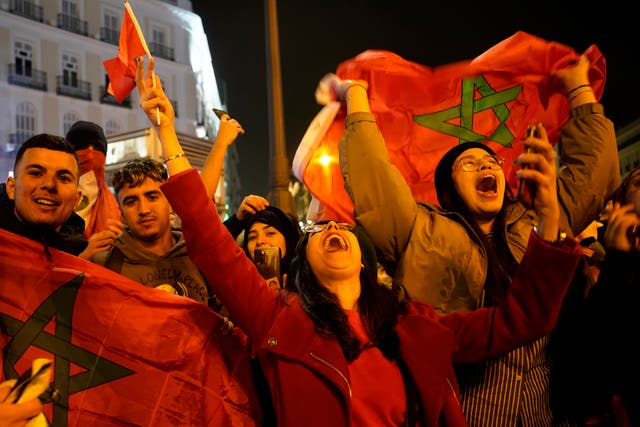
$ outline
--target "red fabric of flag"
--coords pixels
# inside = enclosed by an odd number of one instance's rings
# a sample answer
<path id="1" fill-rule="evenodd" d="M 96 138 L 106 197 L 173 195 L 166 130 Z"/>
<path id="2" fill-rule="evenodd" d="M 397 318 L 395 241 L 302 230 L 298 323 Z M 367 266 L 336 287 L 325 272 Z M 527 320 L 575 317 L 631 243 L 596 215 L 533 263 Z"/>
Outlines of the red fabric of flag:
<path id="1" fill-rule="evenodd" d="M 135 16 L 128 3 L 125 3 L 125 10 L 119 38 L 119 45 L 117 57 L 102 62 L 109 77 L 108 93 L 114 96 L 118 102 L 122 102 L 131 92 L 135 88 L 136 59 L 139 57 L 149 53 L 144 37 L 140 29 Z"/>
<path id="2" fill-rule="evenodd" d="M 400 170 L 416 199 L 437 204 L 433 182 L 433 174 L 438 161 L 451 147 L 469 140 L 484 142 L 505 159 L 504 171 L 510 185 L 518 188 L 513 161 L 523 150 L 522 140 L 529 124 L 543 122 L 553 145 L 558 141 L 562 128 L 569 118 L 569 107 L 564 88 L 551 74 L 578 59 L 579 55 L 574 49 L 556 42 L 550 42 L 523 32 L 519 32 L 474 59 L 432 68 L 406 60 L 389 51 L 369 50 L 340 64 L 335 72 L 341 79 L 363 79 L 369 83 L 369 99 L 372 112 L 385 139 L 391 162 Z M 311 220 L 335 219 L 353 222 L 353 205 L 345 190 L 338 162 L 338 142 L 344 130 L 345 109 L 343 104 L 330 125 L 319 130 L 310 128 L 295 155 L 303 164 L 294 164 L 294 173 L 307 187 L 317 202 L 317 209 L 309 214 Z M 592 45 L 585 52 L 591 63 L 589 77 L 598 101 L 604 90 L 606 66 L 604 57 L 596 46 Z M 319 152 L 323 153 L 325 162 L 320 162 Z M 328 166 L 325 159 L 333 159 Z"/>
<path id="3" fill-rule="evenodd" d="M 260 409 L 252 384 L 249 349 L 242 334 L 224 332 L 223 319 L 208 307 L 195 301 L 146 287 L 92 263 L 53 249 L 48 257 L 41 244 L 0 229 L 0 341 L 2 352 L 3 379 L 16 378 L 29 367 L 35 358 L 43 357 L 54 360 L 53 386 L 61 393 L 56 403 L 45 404 L 44 413 L 53 427 L 80 426 L 249 426 L 260 426 Z"/>

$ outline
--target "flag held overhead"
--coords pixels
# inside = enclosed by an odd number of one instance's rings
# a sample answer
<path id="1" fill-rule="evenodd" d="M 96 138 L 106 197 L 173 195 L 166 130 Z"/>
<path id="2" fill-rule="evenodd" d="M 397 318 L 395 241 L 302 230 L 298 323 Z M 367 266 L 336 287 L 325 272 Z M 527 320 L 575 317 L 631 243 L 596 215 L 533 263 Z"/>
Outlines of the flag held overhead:
<path id="1" fill-rule="evenodd" d="M 519 142 L 529 124 L 543 122 L 551 144 L 557 143 L 570 111 L 565 90 L 553 77 L 554 72 L 577 60 L 580 54 L 570 47 L 522 32 L 518 32 L 473 59 L 435 67 L 430 67 L 406 60 L 389 51 L 369 50 L 339 64 L 335 73 L 340 79 L 364 80 L 369 83 L 368 94 L 371 108 L 385 141 L 390 160 L 404 178 L 416 200 L 437 204 L 433 175 L 437 163 L 450 148 L 465 141 L 476 141 L 485 143 L 506 160 L 503 170 L 510 186 L 518 188 L 513 161 L 522 151 L 524 145 Z M 345 129 L 346 109 L 342 106 L 330 116 L 326 106 L 312 122 L 295 154 L 293 173 L 307 188 L 313 197 L 314 204 L 309 208 L 307 218 L 311 220 L 334 219 L 346 222 L 353 222 L 353 203 L 346 192 L 338 158 L 338 145 Z M 602 95 L 606 76 L 606 60 L 596 45 L 592 45 L 584 53 L 590 60 L 589 79 L 598 101 Z M 332 159 L 324 163 L 320 159 Z"/>
<path id="2" fill-rule="evenodd" d="M 117 101 L 121 103 L 131 92 L 135 88 L 136 59 L 146 54 L 151 59 L 151 55 L 137 20 L 129 3 L 125 2 L 124 6 L 125 10 L 119 38 L 119 45 L 117 57 L 102 62 L 109 77 L 108 93 L 114 96 Z"/>

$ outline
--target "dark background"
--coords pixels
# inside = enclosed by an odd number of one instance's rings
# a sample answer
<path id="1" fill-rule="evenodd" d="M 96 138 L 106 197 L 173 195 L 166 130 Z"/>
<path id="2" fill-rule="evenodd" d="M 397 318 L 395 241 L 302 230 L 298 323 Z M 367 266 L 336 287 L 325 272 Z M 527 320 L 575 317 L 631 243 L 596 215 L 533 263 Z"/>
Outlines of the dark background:
<path id="1" fill-rule="evenodd" d="M 474 2 L 413 0 L 279 0 L 277 6 L 278 12 L 285 133 L 290 163 L 308 125 L 321 107 L 315 103 L 314 92 L 319 79 L 327 72 L 334 72 L 339 63 L 369 49 L 389 50 L 408 60 L 428 66 L 436 66 L 473 58 L 520 30 L 551 41 L 557 41 L 581 52 L 595 43 L 607 60 L 607 78 L 602 102 L 607 115 L 619 128 L 640 117 L 640 88 L 638 75 L 640 48 L 640 15 L 629 3 L 601 0 L 595 7 L 583 2 L 514 2 L 502 4 L 487 0 Z M 226 2 L 206 0 L 193 0 L 193 11 L 201 16 L 211 51 L 214 70 L 222 98 L 232 116 L 240 121 L 246 132 L 236 142 L 240 160 L 240 171 L 243 194 L 267 195 L 271 187 L 269 141 L 265 16 L 266 0 L 230 0 Z"/>

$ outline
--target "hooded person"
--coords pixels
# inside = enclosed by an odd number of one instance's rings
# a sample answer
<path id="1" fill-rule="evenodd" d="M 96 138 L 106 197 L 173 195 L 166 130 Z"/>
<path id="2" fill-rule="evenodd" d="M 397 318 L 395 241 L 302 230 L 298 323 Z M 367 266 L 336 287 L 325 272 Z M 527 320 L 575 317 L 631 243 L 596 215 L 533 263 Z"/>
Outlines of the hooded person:
<path id="1" fill-rule="evenodd" d="M 434 181 L 438 202 L 443 209 L 457 211 L 464 210 L 464 204 L 455 188 L 455 185 L 451 175 L 452 169 L 457 158 L 465 151 L 472 148 L 479 148 L 487 152 L 487 155 L 496 156 L 495 152 L 488 146 L 480 142 L 470 141 L 452 147 L 441 159 L 438 164 L 434 173 Z M 505 196 L 511 197 L 510 187 L 506 186 Z"/>
<path id="2" fill-rule="evenodd" d="M 66 133 L 66 138 L 75 149 L 80 162 L 80 188 L 82 192 L 82 199 L 75 211 L 79 215 L 85 220 L 84 236 L 89 239 L 93 234 L 107 228 L 107 221 L 111 218 L 121 222 L 121 212 L 116 199 L 106 183 L 106 174 L 105 169 L 106 163 L 107 141 L 102 127 L 92 122 L 84 121 L 76 121 Z"/>
<path id="3" fill-rule="evenodd" d="M 251 242 L 255 238 L 259 239 L 259 233 L 254 226 L 258 223 L 267 226 L 265 231 L 268 233 L 271 227 L 281 234 L 284 240 L 284 247 L 280 247 L 282 255 L 280 269 L 282 274 L 288 274 L 292 260 L 295 255 L 295 248 L 301 236 L 301 230 L 295 218 L 285 213 L 277 207 L 267 206 L 265 209 L 257 212 L 244 221 L 244 228 L 243 226 L 244 237 L 242 247 L 249 258 L 253 260 L 255 248 L 261 246 L 261 242 Z"/>

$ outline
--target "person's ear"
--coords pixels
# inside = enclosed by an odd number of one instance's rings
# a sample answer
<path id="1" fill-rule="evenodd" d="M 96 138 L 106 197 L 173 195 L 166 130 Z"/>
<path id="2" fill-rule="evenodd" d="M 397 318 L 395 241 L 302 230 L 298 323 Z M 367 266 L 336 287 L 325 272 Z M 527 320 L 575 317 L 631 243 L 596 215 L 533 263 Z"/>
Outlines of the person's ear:
<path id="1" fill-rule="evenodd" d="M 74 206 L 73 210 L 75 211 L 78 207 L 79 206 L 82 199 L 82 190 L 78 189 L 77 194 L 77 200 Z"/>
<path id="2" fill-rule="evenodd" d="M 6 191 L 8 196 L 10 200 L 14 200 L 15 202 L 15 178 L 13 177 L 8 177 L 6 181 Z"/>

